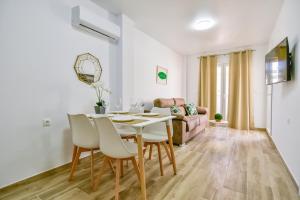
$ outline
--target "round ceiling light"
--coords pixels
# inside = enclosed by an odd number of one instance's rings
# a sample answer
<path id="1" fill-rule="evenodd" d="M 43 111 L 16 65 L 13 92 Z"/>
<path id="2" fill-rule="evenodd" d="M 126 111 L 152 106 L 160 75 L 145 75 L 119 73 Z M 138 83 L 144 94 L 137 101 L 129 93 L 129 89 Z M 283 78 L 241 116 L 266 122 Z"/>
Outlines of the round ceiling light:
<path id="1" fill-rule="evenodd" d="M 211 28 L 215 25 L 215 21 L 211 19 L 203 19 L 195 21 L 193 25 L 192 24 L 193 29 L 198 30 L 206 30 Z"/>

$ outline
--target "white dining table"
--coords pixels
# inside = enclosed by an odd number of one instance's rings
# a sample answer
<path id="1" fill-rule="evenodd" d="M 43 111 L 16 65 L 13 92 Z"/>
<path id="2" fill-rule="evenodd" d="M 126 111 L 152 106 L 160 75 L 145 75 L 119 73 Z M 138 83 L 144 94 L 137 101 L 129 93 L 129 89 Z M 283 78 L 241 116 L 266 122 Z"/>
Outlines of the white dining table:
<path id="1" fill-rule="evenodd" d="M 130 116 L 134 119 L 141 120 L 145 120 L 141 122 L 133 124 L 120 122 L 112 122 L 114 123 L 129 127 L 130 127 L 136 130 L 137 143 L 138 153 L 138 157 L 140 172 L 140 179 L 141 187 L 142 199 L 145 200 L 147 199 L 146 185 L 145 174 L 144 162 L 143 147 L 143 138 L 142 136 L 144 127 L 157 123 L 164 122 L 166 123 L 166 128 L 168 136 L 168 140 L 171 156 L 174 175 L 177 173 L 175 156 L 174 152 L 172 136 L 171 129 L 170 124 L 171 126 L 171 120 L 177 117 L 173 116 L 161 116 L 155 117 L 143 116 L 140 114 L 138 115 L 128 115 Z M 105 114 L 101 115 L 97 114 L 92 114 L 94 115 L 89 115 L 90 118 L 107 117 L 115 116 L 117 114 Z M 127 114 L 121 114 L 124 116 Z"/>

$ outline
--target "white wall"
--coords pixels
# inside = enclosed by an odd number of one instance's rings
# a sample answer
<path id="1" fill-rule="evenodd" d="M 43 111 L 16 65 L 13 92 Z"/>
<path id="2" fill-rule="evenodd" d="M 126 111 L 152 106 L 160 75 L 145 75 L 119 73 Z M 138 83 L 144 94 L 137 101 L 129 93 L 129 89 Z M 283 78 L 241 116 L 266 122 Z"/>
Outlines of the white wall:
<path id="1" fill-rule="evenodd" d="M 285 0 L 269 42 L 269 50 L 275 47 L 284 37 L 288 37 L 291 51 L 294 50 L 295 66 L 295 71 L 292 78 L 292 81 L 273 85 L 272 124 L 272 137 L 277 147 L 284 159 L 297 182 L 300 183 L 300 158 L 299 154 L 300 150 L 300 133 L 299 135 L 300 109 L 299 103 L 300 97 L 300 82 L 299 78 L 300 74 L 299 68 L 300 64 L 300 53 L 299 49 L 300 29 L 299 23 L 300 15 L 299 11 L 300 5 L 300 0 Z"/>
<path id="2" fill-rule="evenodd" d="M 266 96 L 265 73 L 265 63 L 264 58 L 266 53 L 267 47 L 266 45 L 257 45 L 248 48 L 250 49 L 254 49 L 253 56 L 253 68 L 252 72 L 253 82 L 253 93 L 254 115 L 254 119 L 255 127 L 260 128 L 266 128 Z M 187 100 L 190 102 L 198 103 L 199 87 L 199 57 L 201 54 L 200 52 L 199 54 L 187 56 L 187 96 Z"/>
<path id="3" fill-rule="evenodd" d="M 134 98 L 141 98 L 147 102 L 152 101 L 156 98 L 161 97 L 169 98 L 170 97 L 185 97 L 184 94 L 183 84 L 185 83 L 184 61 L 182 56 L 155 40 L 143 32 L 135 28 L 134 36 L 134 75 Z M 168 81 L 167 85 L 156 84 L 156 66 L 158 65 L 164 67 L 168 69 Z"/>
<path id="4" fill-rule="evenodd" d="M 110 48 L 116 44 L 111 44 L 107 41 L 76 30 L 70 25 L 71 7 L 79 4 L 84 6 L 104 17 L 111 18 L 109 14 L 94 4 L 83 0 L 46 0 L 42 1 L 34 0 L 23 1 L 11 0 L 1 0 L 0 5 L 0 57 L 1 73 L 0 86 L 1 90 L 0 119 L 1 134 L 0 145 L 0 188 L 6 185 L 66 163 L 70 161 L 72 150 L 71 137 L 66 112 L 93 112 L 93 108 L 96 98 L 94 91 L 88 86 L 77 80 L 73 67 L 76 55 L 85 52 L 89 52 L 99 57 L 103 70 L 103 78 L 109 87 Z M 41 127 L 43 118 L 51 118 L 52 126 L 48 128 Z"/>
<path id="5" fill-rule="evenodd" d="M 253 95 L 253 106 L 254 124 L 256 128 L 266 128 L 266 116 L 267 112 L 266 103 L 267 99 L 266 98 L 267 91 L 267 87 L 265 83 L 265 57 L 267 50 L 267 45 L 259 45 L 261 46 L 256 46 L 251 49 L 255 50 L 253 53 L 252 73 Z"/>
<path id="6" fill-rule="evenodd" d="M 186 56 L 187 62 L 187 93 L 187 100 L 189 103 L 193 103 L 198 104 L 199 88 L 199 80 L 200 76 L 199 65 L 200 62 L 198 57 L 201 55 L 199 54 L 195 55 L 192 55 Z"/>
<path id="7" fill-rule="evenodd" d="M 185 97 L 186 86 L 184 57 L 151 37 L 137 28 L 132 20 L 123 14 L 120 20 L 121 21 L 122 31 L 121 46 L 122 52 L 120 53 L 122 61 L 122 87 L 123 89 L 122 94 L 123 108 L 128 109 L 130 104 L 140 100 L 151 104 L 155 98 L 163 97 L 167 98 L 176 97 Z M 168 68 L 168 85 L 162 85 L 156 84 L 156 66 L 159 65 Z"/>

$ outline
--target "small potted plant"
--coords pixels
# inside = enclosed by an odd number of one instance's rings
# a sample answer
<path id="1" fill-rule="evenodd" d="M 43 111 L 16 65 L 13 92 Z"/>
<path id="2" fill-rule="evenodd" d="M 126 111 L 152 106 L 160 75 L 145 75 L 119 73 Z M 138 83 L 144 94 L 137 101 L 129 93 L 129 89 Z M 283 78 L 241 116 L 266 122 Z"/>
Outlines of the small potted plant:
<path id="1" fill-rule="evenodd" d="M 223 118 L 222 114 L 218 113 L 217 114 L 216 112 L 215 117 L 216 122 L 220 122 Z"/>
<path id="2" fill-rule="evenodd" d="M 100 82 L 97 82 L 90 85 L 95 89 L 97 97 L 97 99 L 96 106 L 94 106 L 96 115 L 97 114 L 105 114 L 105 112 L 107 104 L 103 98 L 104 91 L 105 92 L 111 95 L 111 91 L 108 89 L 104 87 L 104 83 L 102 81 L 98 81 Z"/>

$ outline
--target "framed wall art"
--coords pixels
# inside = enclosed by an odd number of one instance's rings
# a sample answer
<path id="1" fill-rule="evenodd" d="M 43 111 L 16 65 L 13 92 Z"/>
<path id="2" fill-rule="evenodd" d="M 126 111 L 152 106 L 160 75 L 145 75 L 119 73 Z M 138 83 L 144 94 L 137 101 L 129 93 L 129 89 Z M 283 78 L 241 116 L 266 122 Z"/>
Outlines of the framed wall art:
<path id="1" fill-rule="evenodd" d="M 157 66 L 156 69 L 156 83 L 159 84 L 163 85 L 167 85 L 168 75 L 168 69 L 160 66 Z"/>

